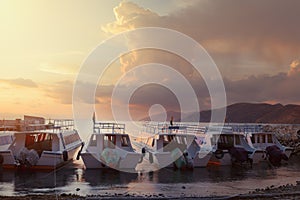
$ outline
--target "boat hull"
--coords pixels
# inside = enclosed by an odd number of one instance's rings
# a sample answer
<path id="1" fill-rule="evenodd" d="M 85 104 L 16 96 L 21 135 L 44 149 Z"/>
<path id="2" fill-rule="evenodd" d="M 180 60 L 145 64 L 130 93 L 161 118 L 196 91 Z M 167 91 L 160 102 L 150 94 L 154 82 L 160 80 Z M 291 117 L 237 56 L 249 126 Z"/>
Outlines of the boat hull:
<path id="1" fill-rule="evenodd" d="M 253 161 L 253 164 L 260 164 L 258 163 L 262 162 L 266 161 L 266 155 L 265 151 L 261 150 L 255 150 L 250 157 Z"/>
<path id="2" fill-rule="evenodd" d="M 208 165 L 219 165 L 221 166 L 232 165 L 231 157 L 228 151 L 224 149 L 222 158 L 218 157 L 215 153 L 212 153 L 208 163 Z"/>
<path id="3" fill-rule="evenodd" d="M 126 154 L 121 157 L 119 161 L 118 166 L 112 167 L 110 168 L 125 169 L 135 169 L 137 165 L 142 158 L 142 154 L 137 153 L 133 152 L 127 152 Z M 94 169 L 107 168 L 110 167 L 106 165 L 105 162 L 100 159 L 100 154 L 88 152 L 83 152 L 85 153 L 81 153 L 81 156 L 86 168 L 89 169 Z"/>
<path id="4" fill-rule="evenodd" d="M 27 165 L 20 165 L 14 158 L 12 151 L 8 150 L 4 151 L 0 151 L 0 155 L 2 155 L 4 159 L 3 160 L 2 168 L 7 169 L 43 169 L 48 170 L 55 169 L 64 165 L 73 160 L 79 151 L 81 147 L 81 145 L 79 144 L 68 150 L 67 151 L 67 160 L 64 160 L 63 152 L 61 152 L 43 151 L 43 152 L 36 165 L 29 166 Z"/>
<path id="5" fill-rule="evenodd" d="M 286 147 L 284 151 L 285 154 L 289 159 L 293 151 L 293 148 Z"/>
<path id="6" fill-rule="evenodd" d="M 212 154 L 211 152 L 197 152 L 197 153 L 194 159 L 193 160 L 193 166 L 196 167 L 206 167 L 208 164 L 211 158 Z"/>
<path id="7" fill-rule="evenodd" d="M 174 161 L 172 157 L 170 152 L 156 152 L 154 153 L 149 153 L 150 157 L 151 157 L 151 154 L 153 154 L 153 160 L 154 164 L 160 168 L 169 167 L 173 167 L 173 163 Z M 151 158 L 149 160 L 151 164 Z"/>

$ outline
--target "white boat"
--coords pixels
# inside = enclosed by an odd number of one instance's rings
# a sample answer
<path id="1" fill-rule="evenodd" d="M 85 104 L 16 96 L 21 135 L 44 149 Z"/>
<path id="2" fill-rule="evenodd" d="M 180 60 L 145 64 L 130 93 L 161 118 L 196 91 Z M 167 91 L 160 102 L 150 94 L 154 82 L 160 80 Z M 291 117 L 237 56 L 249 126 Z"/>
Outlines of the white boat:
<path id="1" fill-rule="evenodd" d="M 195 135 L 191 134 L 187 134 L 187 127 L 183 126 L 170 126 L 165 123 L 151 124 L 153 123 L 146 123 L 142 132 L 142 137 L 136 139 L 135 144 L 142 152 L 145 158 L 149 160 L 149 162 L 160 168 L 166 167 L 185 168 L 202 167 L 206 167 L 209 160 L 211 156 L 211 150 L 203 148 L 202 150 L 196 141 Z"/>
<path id="2" fill-rule="evenodd" d="M 9 146 L 12 144 L 14 137 L 14 132 L 12 131 L 0 131 L 0 151 L 4 151 L 8 150 Z M 0 153 L 0 166 L 2 166 L 4 162 L 4 158 Z"/>
<path id="3" fill-rule="evenodd" d="M 232 127 L 228 127 L 220 126 L 222 127 L 217 127 L 211 126 L 213 127 L 208 127 L 205 133 L 207 137 L 205 146 L 212 146 L 213 154 L 208 164 L 219 165 L 224 165 L 241 164 L 246 163 L 250 164 L 251 167 L 253 163 L 255 164 L 259 162 L 263 158 L 265 154 L 263 150 L 256 149 L 248 144 L 246 139 L 244 133 L 238 132 L 233 132 Z"/>
<path id="4" fill-rule="evenodd" d="M 14 137 L 12 143 L 8 145 L 8 147 L 0 150 L 0 154 L 3 159 L 2 168 L 19 168 L 42 169 L 54 169 L 68 162 L 69 161 L 73 160 L 83 146 L 84 144 L 81 140 L 79 135 L 77 131 L 73 129 L 73 120 L 54 120 L 54 123 L 47 125 L 47 129 L 26 131 L 14 132 L 13 137 Z"/>
<path id="5" fill-rule="evenodd" d="M 257 149 L 262 150 L 266 152 L 266 158 L 274 165 L 280 165 L 281 161 L 285 160 L 286 161 L 287 161 L 291 154 L 293 150 L 293 148 L 284 146 L 279 142 L 274 133 L 268 132 L 253 132 L 251 133 L 246 133 L 247 140 L 250 145 Z"/>
<path id="6" fill-rule="evenodd" d="M 111 123 L 106 123 L 94 122 L 94 131 L 90 138 L 88 145 L 85 151 L 81 153 L 81 156 L 86 168 L 104 168 L 108 167 L 116 169 L 128 169 L 133 170 L 142 158 L 142 154 L 135 152 L 132 147 L 129 135 L 125 133 L 125 124 Z"/>

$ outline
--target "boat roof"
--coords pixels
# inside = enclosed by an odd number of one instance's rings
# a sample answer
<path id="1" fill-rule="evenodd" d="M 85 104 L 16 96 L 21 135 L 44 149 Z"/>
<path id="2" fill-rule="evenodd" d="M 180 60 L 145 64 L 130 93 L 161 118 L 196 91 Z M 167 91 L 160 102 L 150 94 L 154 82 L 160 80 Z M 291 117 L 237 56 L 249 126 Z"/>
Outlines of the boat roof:
<path id="1" fill-rule="evenodd" d="M 0 131 L 0 136 L 1 134 L 10 133 L 15 133 L 17 131 Z"/>
<path id="2" fill-rule="evenodd" d="M 16 132 L 14 131 L 0 131 L 0 137 L 2 136 L 11 135 L 12 135 Z"/>
<path id="3" fill-rule="evenodd" d="M 97 135 L 121 135 L 125 136 L 130 134 L 124 133 L 118 133 L 114 132 L 116 133 L 106 132 L 108 133 L 104 132 L 105 133 L 102 132 L 98 133 L 100 132 L 95 132 L 92 134 Z"/>
<path id="4" fill-rule="evenodd" d="M 35 130 L 29 131 L 13 132 L 16 134 L 35 134 L 46 133 L 56 135 L 60 134 L 62 130 L 65 131 L 71 131 L 74 129 L 61 129 L 57 128 L 55 129 L 49 129 Z"/>
<path id="5" fill-rule="evenodd" d="M 231 129 L 227 128 L 223 129 L 225 128 L 221 129 L 223 128 L 219 129 L 207 129 L 205 133 L 205 134 L 216 135 L 244 135 L 244 133 L 242 132 L 236 132 Z"/>
<path id="6" fill-rule="evenodd" d="M 275 133 L 271 132 L 252 132 L 249 134 L 265 134 L 263 135 L 268 134 L 274 135 L 273 134 Z"/>

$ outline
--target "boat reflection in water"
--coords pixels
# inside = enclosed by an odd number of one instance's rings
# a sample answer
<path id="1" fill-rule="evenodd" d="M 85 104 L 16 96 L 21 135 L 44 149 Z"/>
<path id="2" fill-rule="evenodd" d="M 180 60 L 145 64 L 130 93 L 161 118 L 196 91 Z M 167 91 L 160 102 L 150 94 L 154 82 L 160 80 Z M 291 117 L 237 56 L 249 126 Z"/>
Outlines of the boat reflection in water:
<path id="1" fill-rule="evenodd" d="M 8 170 L 0 169 L 0 196 L 8 195 L 13 196 L 28 194 L 55 194 L 59 195 L 64 193 L 69 194 L 110 196 L 131 194 L 136 195 L 162 195 L 170 197 L 177 197 L 183 195 L 190 196 L 231 195 L 243 193 L 247 193 L 258 188 L 264 188 L 272 185 L 277 186 L 283 185 L 289 183 L 294 183 L 299 179 L 300 159 L 296 157 L 291 157 L 289 165 L 278 168 L 270 168 L 267 163 L 256 165 L 250 170 L 239 167 L 225 166 L 213 166 L 205 168 L 195 168 L 192 170 L 175 170 L 168 168 L 161 169 L 153 172 L 147 172 L 131 173 L 121 172 L 111 169 L 84 169 L 82 161 L 75 165 L 71 164 L 50 172 L 22 170 Z"/>
<path id="2" fill-rule="evenodd" d="M 136 173 L 131 173 L 123 172 L 112 169 L 107 168 L 105 169 L 100 169 L 102 170 L 96 169 L 88 169 L 83 171 L 83 173 L 84 181 L 88 183 L 91 186 L 98 186 L 125 185 L 129 183 L 138 179 L 138 174 Z"/>
<path id="3" fill-rule="evenodd" d="M 23 170 L 6 170 L 0 169 L 0 195 L 10 195 L 8 196 L 15 195 L 25 194 L 42 193 L 51 193 L 55 192 L 56 188 L 61 187 L 67 186 L 71 182 L 76 180 L 77 169 L 64 168 L 63 170 L 51 171 L 52 172 L 46 171 L 39 171 L 33 170 L 35 171 Z"/>

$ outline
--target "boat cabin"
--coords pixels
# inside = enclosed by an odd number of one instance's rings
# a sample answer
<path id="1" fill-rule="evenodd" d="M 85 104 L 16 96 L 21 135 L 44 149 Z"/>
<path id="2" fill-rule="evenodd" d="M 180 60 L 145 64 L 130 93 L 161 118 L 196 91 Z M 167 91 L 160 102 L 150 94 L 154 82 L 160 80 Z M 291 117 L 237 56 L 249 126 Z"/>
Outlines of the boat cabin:
<path id="1" fill-rule="evenodd" d="M 11 144 L 13 142 L 14 136 L 13 137 L 14 131 L 0 131 L 0 150 L 7 150 L 8 148 Z"/>
<path id="2" fill-rule="evenodd" d="M 129 135 L 125 133 L 125 124 L 109 123 L 95 123 L 94 126 L 94 133 L 91 135 L 87 149 L 90 152 L 97 152 L 107 148 L 112 149 L 121 149 L 125 151 L 133 151 L 130 140 Z"/>
<path id="3" fill-rule="evenodd" d="M 43 168 L 52 169 L 64 163 L 64 161 L 72 160 L 79 150 L 79 149 L 83 147 L 83 144 L 77 131 L 73 129 L 73 120 L 55 120 L 53 124 L 48 129 L 40 130 L 27 130 L 13 133 L 13 140 L 11 140 L 11 136 L 5 136 L 2 140 L 0 136 L 0 140 L 4 145 L 4 143 L 8 146 L 5 149 L 1 148 L 0 150 L 0 154 L 3 158 L 3 166 L 11 168 L 16 167 L 26 167 Z"/>

